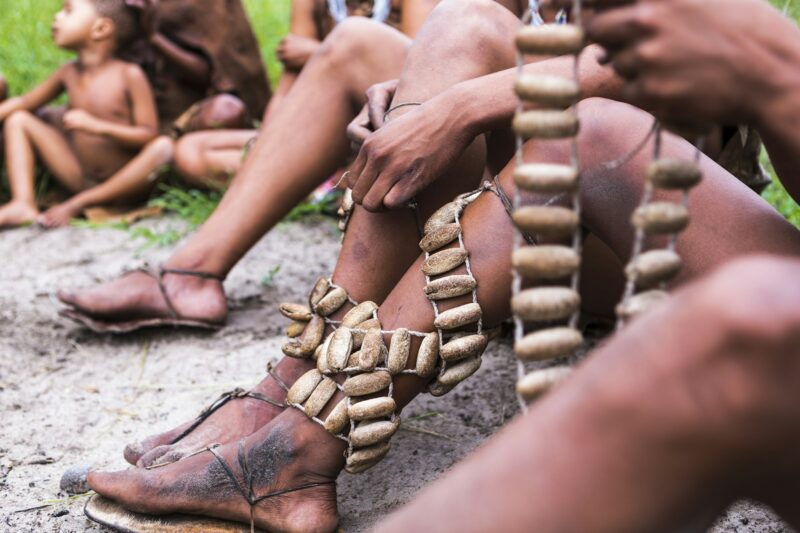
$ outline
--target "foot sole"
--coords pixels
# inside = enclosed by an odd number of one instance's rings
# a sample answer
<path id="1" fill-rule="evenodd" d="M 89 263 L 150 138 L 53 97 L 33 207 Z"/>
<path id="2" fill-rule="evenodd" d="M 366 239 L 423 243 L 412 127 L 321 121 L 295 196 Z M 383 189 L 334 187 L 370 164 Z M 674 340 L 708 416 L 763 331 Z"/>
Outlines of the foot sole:
<path id="1" fill-rule="evenodd" d="M 217 519 L 184 515 L 174 515 L 154 516 L 128 511 L 118 504 L 95 493 L 87 502 L 84 509 L 84 513 L 90 520 L 116 531 L 123 533 L 250 533 L 251 529 L 249 525 Z M 255 532 L 266 533 L 257 528 Z"/>
<path id="2" fill-rule="evenodd" d="M 58 314 L 63 317 L 69 319 L 97 333 L 125 334 L 144 329 L 154 328 L 177 327 L 214 331 L 223 328 L 225 324 L 186 319 L 157 318 L 133 320 L 127 321 L 109 322 L 97 320 L 73 309 L 62 309 Z"/>

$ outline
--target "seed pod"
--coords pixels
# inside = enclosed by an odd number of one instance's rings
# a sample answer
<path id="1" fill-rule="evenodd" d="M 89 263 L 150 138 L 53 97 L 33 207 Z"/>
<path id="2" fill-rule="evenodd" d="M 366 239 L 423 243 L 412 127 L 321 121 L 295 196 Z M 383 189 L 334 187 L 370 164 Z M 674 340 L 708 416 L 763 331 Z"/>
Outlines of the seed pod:
<path id="1" fill-rule="evenodd" d="M 434 321 L 434 327 L 447 330 L 454 329 L 470 324 L 478 322 L 482 315 L 482 311 L 480 305 L 476 303 L 470 303 L 442 312 Z"/>
<path id="2" fill-rule="evenodd" d="M 430 232 L 426 232 L 418 246 L 424 251 L 430 253 L 452 242 L 457 239 L 461 232 L 460 224 L 452 223 L 442 225 Z"/>
<path id="3" fill-rule="evenodd" d="M 321 354 L 322 354 L 326 353 L 327 347 L 328 346 L 324 343 L 318 346 L 315 350 L 314 355 L 313 357 L 315 361 L 319 361 Z"/>
<path id="4" fill-rule="evenodd" d="M 291 303 L 281 303 L 279 306 L 279 312 L 288 318 L 294 320 L 304 322 L 308 321 L 313 317 L 310 309 L 304 305 Z"/>
<path id="5" fill-rule="evenodd" d="M 668 281 L 678 274 L 682 265 L 681 257 L 673 251 L 665 249 L 646 251 L 634 259 L 626 266 L 625 271 L 628 279 L 635 280 L 638 287 L 650 287 Z"/>
<path id="6" fill-rule="evenodd" d="M 702 177 L 699 167 L 693 162 L 684 160 L 672 159 L 661 159 L 651 162 L 647 169 L 647 179 L 656 187 L 664 189 L 680 189 L 684 190 L 693 187 L 699 183 Z"/>
<path id="7" fill-rule="evenodd" d="M 542 245 L 540 246 L 525 246 L 514 251 L 512 257 L 512 265 L 519 274 L 526 278 L 533 280 L 550 280 L 563 278 L 576 272 L 580 264 L 580 257 L 572 248 L 558 245 Z"/>
<path id="8" fill-rule="evenodd" d="M 315 282 L 315 284 L 309 296 L 309 304 L 311 309 L 314 309 L 319 302 L 327 293 L 330 287 L 330 282 L 327 278 L 321 277 Z"/>
<path id="9" fill-rule="evenodd" d="M 319 302 L 314 309 L 316 313 L 322 316 L 328 316 L 340 309 L 347 300 L 347 293 L 342 287 L 337 287 L 326 294 Z"/>
<path id="10" fill-rule="evenodd" d="M 689 222 L 689 212 L 687 208 L 679 204 L 671 202 L 652 202 L 636 209 L 632 217 L 632 223 L 637 229 L 641 229 L 648 234 L 664 234 L 677 233 L 686 228 Z"/>
<path id="11" fill-rule="evenodd" d="M 564 207 L 546 206 L 527 206 L 517 209 L 512 215 L 513 220 L 518 227 L 526 233 L 549 237 L 559 237 L 570 236 L 577 230 L 579 223 L 578 215 L 572 210 Z"/>
<path id="12" fill-rule="evenodd" d="M 658 290 L 652 290 L 640 293 L 630 298 L 628 302 L 624 302 L 618 305 L 616 309 L 617 316 L 623 320 L 630 320 L 650 311 L 654 308 L 660 305 L 670 297 L 666 292 Z"/>
<path id="13" fill-rule="evenodd" d="M 362 396 L 375 393 L 385 389 L 391 384 L 391 376 L 388 372 L 380 370 L 374 372 L 361 374 L 349 377 L 345 381 L 343 385 L 343 392 L 348 396 Z"/>
<path id="14" fill-rule="evenodd" d="M 432 214 L 425 224 L 423 233 L 426 235 L 437 230 L 446 225 L 454 223 L 456 218 L 467 204 L 464 200 L 460 199 L 445 204 Z"/>
<path id="15" fill-rule="evenodd" d="M 394 421 L 376 421 L 378 422 L 368 421 L 362 422 L 350 433 L 349 438 L 354 447 L 364 447 L 388 440 L 398 429 L 400 422 L 399 418 Z"/>
<path id="16" fill-rule="evenodd" d="M 317 386 L 304 404 L 304 411 L 308 417 L 312 418 L 317 416 L 321 412 L 337 391 L 337 383 L 331 378 L 325 377 Z"/>
<path id="17" fill-rule="evenodd" d="M 290 388 L 287 394 L 287 401 L 291 404 L 301 404 L 307 400 L 323 378 L 322 374 L 317 369 L 313 369 L 300 376 Z"/>
<path id="18" fill-rule="evenodd" d="M 391 337 L 387 363 L 388 370 L 392 375 L 400 373 L 405 369 L 410 352 L 411 337 L 409 331 L 403 327 L 395 331 Z"/>
<path id="19" fill-rule="evenodd" d="M 308 357 L 308 354 L 304 350 L 301 344 L 298 340 L 292 340 L 292 341 L 285 343 L 281 348 L 284 355 L 294 358 L 299 359 L 303 359 Z"/>
<path id="20" fill-rule="evenodd" d="M 512 125 L 514 131 L 525 139 L 560 139 L 576 136 L 579 130 L 578 118 L 574 112 L 568 111 L 538 110 L 532 110 L 516 113 Z"/>
<path id="21" fill-rule="evenodd" d="M 350 354 L 352 350 L 352 334 L 348 328 L 338 328 L 333 334 L 328 347 L 327 354 L 327 367 L 334 372 L 340 372 L 346 365 Z"/>
<path id="22" fill-rule="evenodd" d="M 330 434 L 340 434 L 349 424 L 349 418 L 347 415 L 349 399 L 344 397 L 333 409 L 326 418 L 323 426 Z"/>
<path id="23" fill-rule="evenodd" d="M 349 356 L 347 363 L 345 367 L 349 369 L 352 368 L 356 368 L 360 367 L 361 354 L 360 350 L 352 352 Z"/>
<path id="24" fill-rule="evenodd" d="M 333 336 L 333 333 L 330 333 L 323 343 L 319 346 L 315 352 L 316 362 L 316 366 L 319 371 L 323 374 L 327 374 L 330 369 L 328 368 L 327 361 L 328 356 L 327 355 L 330 342 Z"/>
<path id="25" fill-rule="evenodd" d="M 443 360 L 449 363 L 455 361 L 457 361 L 482 354 L 488 343 L 488 338 L 480 333 L 452 339 L 441 347 L 440 356 Z"/>
<path id="26" fill-rule="evenodd" d="M 453 385 L 443 385 L 438 381 L 434 380 L 431 384 L 428 385 L 427 390 L 428 393 L 435 397 L 439 397 L 443 396 L 453 390 L 457 384 Z"/>
<path id="27" fill-rule="evenodd" d="M 369 319 L 357 325 L 352 332 L 353 338 L 353 348 L 358 349 L 361 347 L 365 336 L 368 331 L 372 329 L 381 329 L 381 325 L 379 319 Z"/>
<path id="28" fill-rule="evenodd" d="M 345 215 L 345 217 L 338 220 L 337 225 L 339 231 L 344 232 L 348 229 L 347 228 L 349 221 L 347 217 Z"/>
<path id="29" fill-rule="evenodd" d="M 356 403 L 352 402 L 348 410 L 348 415 L 351 420 L 359 421 L 364 420 L 385 417 L 391 415 L 396 409 L 396 403 L 394 399 L 390 397 L 381 397 L 364 400 Z"/>
<path id="30" fill-rule="evenodd" d="M 530 401 L 545 393 L 568 377 L 572 370 L 570 367 L 563 366 L 559 366 L 531 372 L 518 381 L 516 387 L 517 393 L 526 400 Z"/>
<path id="31" fill-rule="evenodd" d="M 308 323 L 302 335 L 299 340 L 301 345 L 301 350 L 307 357 L 311 357 L 316 349 L 322 342 L 326 326 L 325 319 L 315 314 Z"/>
<path id="32" fill-rule="evenodd" d="M 429 276 L 433 276 L 445 273 L 456 268 L 464 263 L 468 256 L 467 250 L 460 248 L 452 248 L 441 251 L 429 256 L 422 265 L 422 270 L 425 275 Z"/>
<path id="33" fill-rule="evenodd" d="M 553 194 L 573 191 L 578 186 L 579 172 L 575 167 L 568 165 L 541 163 L 529 163 L 516 166 L 514 173 L 514 181 L 520 189 L 543 194 Z"/>
<path id="34" fill-rule="evenodd" d="M 462 360 L 452 365 L 449 365 L 442 375 L 437 378 L 437 382 L 444 386 L 454 386 L 463 381 L 476 372 L 480 367 L 482 363 L 482 358 L 478 355 L 471 358 Z"/>
<path id="35" fill-rule="evenodd" d="M 515 82 L 515 89 L 518 96 L 522 99 L 545 107 L 560 108 L 567 108 L 580 99 L 580 90 L 578 85 L 574 80 L 559 76 L 545 75 L 524 74 Z"/>
<path id="36" fill-rule="evenodd" d="M 576 55 L 582 50 L 585 40 L 584 32 L 579 26 L 571 24 L 545 24 L 537 26 L 525 25 L 517 33 L 515 39 L 516 46 L 524 54 L 561 56 L 560 55 Z"/>
<path id="37" fill-rule="evenodd" d="M 354 202 L 352 194 L 352 189 L 346 188 L 344 192 L 341 202 L 341 209 L 345 214 L 349 214 L 352 210 L 354 206 Z"/>
<path id="38" fill-rule="evenodd" d="M 424 291 L 429 300 L 438 300 L 456 297 L 471 293 L 478 286 L 476 281 L 471 275 L 452 275 L 432 281 L 424 287 Z"/>
<path id="39" fill-rule="evenodd" d="M 378 305 L 370 301 L 366 301 L 359 304 L 346 313 L 342 320 L 341 326 L 350 328 L 354 328 L 360 323 L 373 318 L 373 313 L 378 309 Z"/>
<path id="40" fill-rule="evenodd" d="M 580 306 L 580 297 L 577 292 L 571 289 L 562 287 L 542 287 L 523 290 L 512 298 L 512 309 L 514 314 L 525 321 L 545 321 L 565 319 L 577 311 Z"/>
<path id="41" fill-rule="evenodd" d="M 430 377 L 434 372 L 438 361 L 439 353 L 439 336 L 437 332 L 432 332 L 424 337 L 418 351 L 416 362 L 416 372 L 421 378 Z"/>
<path id="42" fill-rule="evenodd" d="M 286 328 L 286 335 L 290 338 L 295 338 L 300 336 L 306 328 L 307 322 L 294 321 Z"/>
<path id="43" fill-rule="evenodd" d="M 355 474 L 365 471 L 373 466 L 386 456 L 390 449 L 391 445 L 389 442 L 384 442 L 358 449 L 348 456 L 345 469 L 348 473 Z"/>
<path id="44" fill-rule="evenodd" d="M 361 354 L 359 363 L 359 367 L 364 371 L 373 371 L 380 357 L 385 349 L 383 341 L 383 335 L 380 329 L 375 328 L 368 331 L 365 336 L 361 349 Z"/>
<path id="45" fill-rule="evenodd" d="M 537 361 L 557 358 L 569 355 L 575 352 L 583 344 L 583 336 L 577 329 L 565 327 L 557 327 L 538 331 L 528 334 L 515 344 L 514 349 L 516 354 L 520 359 L 528 361 Z"/>

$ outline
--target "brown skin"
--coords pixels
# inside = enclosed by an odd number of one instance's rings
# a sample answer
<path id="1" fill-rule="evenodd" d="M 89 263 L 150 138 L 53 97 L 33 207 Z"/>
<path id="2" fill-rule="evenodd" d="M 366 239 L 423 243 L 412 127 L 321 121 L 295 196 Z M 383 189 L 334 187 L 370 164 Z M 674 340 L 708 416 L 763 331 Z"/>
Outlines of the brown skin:
<path id="1" fill-rule="evenodd" d="M 0 226 L 13 226 L 36 219 L 47 227 L 62 225 L 90 205 L 136 200 L 151 187 L 146 177 L 160 166 L 150 157 L 134 166 L 134 176 L 126 166 L 142 148 L 157 136 L 157 120 L 152 91 L 140 67 L 113 59 L 116 44 L 114 22 L 98 15 L 89 0 L 67 0 L 63 10 L 56 15 L 53 27 L 54 39 L 59 46 L 77 52 L 78 59 L 61 67 L 43 83 L 25 95 L 0 103 L 0 120 L 3 124 L 9 179 L 12 192 L 12 201 L 0 209 Z M 34 195 L 34 156 L 36 152 L 61 185 L 76 196 L 39 217 Z M 57 97 L 65 91 L 71 104 L 63 119 L 64 133 L 31 114 Z M 94 186 L 100 180 L 108 180 L 101 186 Z"/>
<path id="2" fill-rule="evenodd" d="M 800 254 L 800 234 L 768 206 L 709 160 L 702 160 L 706 178 L 693 197 L 693 203 L 704 207 L 696 210 L 693 226 L 680 241 L 679 250 L 686 262 L 681 281 L 700 275 L 740 254 L 759 250 Z M 130 508 L 154 513 L 187 512 L 224 517 L 246 522 L 250 513 L 237 494 L 203 494 L 203 498 L 186 494 L 199 489 L 213 476 L 214 459 L 206 453 L 154 470 L 134 470 L 112 474 L 94 473 L 89 477 L 92 488 Z M 245 439 L 245 448 L 270 446 L 279 435 L 284 435 L 285 460 L 275 462 L 258 477 L 256 485 L 260 491 L 288 488 L 304 482 L 312 472 L 317 480 L 334 479 L 342 465 L 341 442 L 330 437 L 293 410 L 288 410 Z M 501 203 L 491 195 L 485 195 L 466 210 L 463 220 L 466 244 L 471 253 L 472 267 L 480 282 L 478 295 L 487 324 L 497 324 L 509 316 L 510 278 L 510 246 L 513 229 Z M 630 247 L 628 217 L 638 203 L 647 155 L 640 155 L 616 175 L 596 176 L 583 198 L 587 202 L 586 223 L 617 253 L 625 257 Z M 587 169 L 607 159 L 607 151 L 629 148 L 648 127 L 652 118 L 623 104 L 593 100 L 584 104 L 585 129 L 580 153 Z M 421 290 L 425 282 L 420 272 L 420 256 L 382 302 L 379 315 L 386 329 L 401 326 L 424 331 L 432 330 L 432 311 Z M 284 497 L 277 508 L 269 502 L 256 506 L 256 525 L 262 527 L 301 527 L 303 523 L 281 522 L 283 516 L 303 509 L 304 519 L 332 528 L 337 518 L 331 504 L 336 496 L 333 486 Z M 357 251 L 366 239 L 359 217 L 368 213 L 357 209 L 333 278 L 359 295 L 359 284 L 347 273 L 359 263 Z M 567 155 L 565 147 L 530 144 L 527 148 L 529 160 L 563 161 Z M 396 398 L 402 406 L 420 391 L 422 384 L 418 379 L 407 377 L 395 381 Z M 691 148 L 683 141 L 668 136 L 664 146 L 665 156 L 685 157 L 691 154 Z M 231 438 L 221 452 L 231 458 L 243 433 L 228 425 L 214 430 Z M 442 177 L 442 184 L 465 178 L 469 164 Z M 416 236 L 405 241 L 393 234 L 392 247 L 414 249 Z M 512 191 L 512 164 L 500 176 L 505 190 Z M 668 334 L 681 344 L 675 351 L 691 349 L 687 335 Z M 381 218 L 395 216 L 391 213 L 373 214 L 368 231 L 375 232 Z M 595 283 L 592 258 L 586 257 L 587 283 Z M 737 213 L 742 220 L 729 223 L 720 234 L 720 215 L 732 221 Z M 386 233 L 405 226 L 387 218 Z M 600 216 L 612 206 L 619 212 L 619 217 Z M 599 139 L 614 139 L 611 147 L 600 149 Z M 150 486 L 160 486 L 157 496 L 147 490 Z M 452 300 L 444 308 L 465 302 Z M 201 448 L 206 443 L 194 442 L 194 449 Z M 442 513 L 453 507 L 439 507 Z M 292 449 L 298 454 L 289 459 Z"/>
<path id="3" fill-rule="evenodd" d="M 777 213 L 706 158 L 701 159 L 706 178 L 693 194 L 693 204 L 704 206 L 695 210 L 693 226 L 682 237 L 678 248 L 686 262 L 680 282 L 702 274 L 740 254 L 756 251 L 800 254 L 800 235 Z M 405 254 L 417 254 L 413 222 L 399 220 L 407 211 L 372 214 L 357 208 L 333 277 L 357 299 L 377 295 L 364 290 L 364 279 L 375 279 L 376 265 L 393 263 L 392 275 L 375 282 L 385 286 L 400 265 L 407 270 L 385 299 L 373 297 L 382 304 L 379 315 L 385 328 L 401 326 L 424 331 L 432 330 L 432 311 L 422 292 L 421 257 L 409 260 Z M 157 513 L 179 511 L 225 517 L 247 522 L 250 511 L 238 495 L 202 492 L 202 486 L 214 476 L 213 457 L 204 453 L 160 469 L 91 474 L 91 487 L 131 508 Z M 430 43 L 420 39 L 411 50 L 397 94 L 398 102 L 430 98 L 462 76 L 474 76 L 503 67 L 495 62 L 514 61 L 501 14 L 484 11 L 485 3 L 473 2 L 474 11 L 447 3 L 463 17 L 451 42 L 452 49 L 461 51 L 463 63 L 444 72 L 431 68 L 437 60 L 430 53 Z M 261 470 L 255 485 L 262 491 L 291 487 L 308 480 L 334 479 L 342 465 L 342 444 L 290 409 L 245 439 L 245 449 L 271 447 L 280 434 L 285 440 L 279 447 L 284 458 Z M 466 210 L 463 220 L 466 243 L 480 285 L 478 294 L 487 324 L 496 324 L 509 316 L 511 223 L 498 200 L 487 193 Z M 617 256 L 619 266 L 627 259 L 631 244 L 629 216 L 640 200 L 644 168 L 650 159 L 645 150 L 616 173 L 587 172 L 584 192 L 585 224 Z M 623 104 L 593 99 L 583 104 L 584 127 L 580 147 L 584 168 L 594 169 L 611 154 L 624 153 L 640 140 L 653 118 Z M 331 485 L 282 497 L 278 503 L 266 502 L 256 506 L 256 524 L 261 527 L 300 529 L 311 522 L 324 531 L 335 527 L 335 491 Z M 460 191 L 474 187 L 486 161 L 481 143 L 476 143 L 430 192 L 455 184 Z M 565 161 L 569 153 L 564 143 L 529 143 L 526 147 L 526 160 Z M 250 429 L 212 427 L 211 418 L 200 428 L 227 437 L 229 444 L 220 450 L 228 458 L 234 455 L 237 441 Z M 405 377 L 396 381 L 396 397 L 402 406 L 418 393 L 422 385 L 417 378 Z M 668 135 L 663 143 L 665 156 L 690 158 L 694 150 L 683 141 Z M 427 23 L 445 28 L 451 24 L 457 13 L 443 9 Z M 512 193 L 512 163 L 500 174 L 504 189 Z M 585 258 L 587 284 L 596 283 L 593 257 Z M 362 254 L 374 250 L 366 261 L 371 277 L 360 277 Z M 470 47 L 493 50 L 496 54 L 463 54 Z M 392 234 L 390 249 L 381 249 L 381 233 Z M 282 518 L 301 511 L 303 518 L 297 523 Z M 495 36 L 485 22 L 489 16 L 497 23 Z M 157 495 L 147 491 L 149 487 L 160 487 Z M 285 360 L 278 366 L 302 364 Z M 194 449 L 209 443 L 196 440 Z M 390 124 L 404 115 L 400 109 Z M 429 213 L 434 203 L 422 203 Z M 187 495 L 198 489 L 203 497 Z M 221 415 L 212 424 L 225 423 Z M 372 217 L 366 225 L 361 217 Z M 447 306 L 464 302 L 453 300 Z"/>
<path id="4" fill-rule="evenodd" d="M 216 188 L 226 187 L 242 165 L 245 147 L 257 134 L 256 130 L 227 130 L 221 131 L 203 131 L 183 136 L 176 145 L 176 169 L 186 181 L 194 186 Z M 281 78 L 262 119 L 263 124 L 267 123 L 270 116 L 284 101 L 305 65 L 317 50 L 327 35 L 321 33 L 322 27 L 315 19 L 315 0 L 293 0 L 289 34 L 279 43 L 276 53 L 284 68 Z M 401 32 L 412 37 L 439 0 L 402 0 L 402 15 Z"/>

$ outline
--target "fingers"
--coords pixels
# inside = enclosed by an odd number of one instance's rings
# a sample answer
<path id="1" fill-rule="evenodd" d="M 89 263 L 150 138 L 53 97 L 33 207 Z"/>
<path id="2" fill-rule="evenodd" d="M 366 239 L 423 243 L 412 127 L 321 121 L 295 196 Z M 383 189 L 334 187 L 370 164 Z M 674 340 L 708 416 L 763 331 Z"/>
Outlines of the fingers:
<path id="1" fill-rule="evenodd" d="M 365 105 L 361 111 L 347 126 L 347 135 L 350 140 L 354 150 L 359 150 L 361 146 L 366 139 L 372 132 L 368 115 L 367 107 Z"/>
<path id="2" fill-rule="evenodd" d="M 387 207 L 384 202 L 386 194 L 390 191 L 399 178 L 391 172 L 383 171 L 377 178 L 362 202 L 362 206 L 369 211 L 375 212 L 383 210 Z"/>
<path id="3" fill-rule="evenodd" d="M 363 205 L 364 200 L 370 190 L 378 177 L 379 171 L 374 161 L 371 158 L 367 160 L 363 169 L 360 173 L 352 172 L 351 176 L 354 176 L 355 183 L 352 187 L 353 193 L 353 199 L 355 203 Z M 361 153 L 367 148 L 366 143 L 362 148 Z"/>
<path id="4" fill-rule="evenodd" d="M 375 131 L 384 125 L 384 116 L 395 93 L 398 84 L 398 80 L 391 80 L 391 81 L 378 84 L 371 86 L 367 92 L 367 107 L 370 121 Z"/>
<path id="5" fill-rule="evenodd" d="M 603 46 L 611 54 L 621 49 L 628 47 L 634 42 L 650 34 L 652 30 L 650 19 L 651 7 L 646 4 L 638 4 L 613 10 L 595 16 L 587 25 L 586 30 L 589 39 Z"/>

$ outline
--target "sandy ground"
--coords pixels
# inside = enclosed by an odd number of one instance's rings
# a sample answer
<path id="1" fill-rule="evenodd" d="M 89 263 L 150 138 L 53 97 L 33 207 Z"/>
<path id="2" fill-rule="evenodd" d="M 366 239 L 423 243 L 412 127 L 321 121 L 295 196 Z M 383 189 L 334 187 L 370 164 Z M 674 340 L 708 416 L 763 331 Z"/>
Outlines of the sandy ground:
<path id="1" fill-rule="evenodd" d="M 232 310 L 228 327 L 212 335 L 168 330 L 117 337 L 97 336 L 59 318 L 51 293 L 58 287 L 80 287 L 111 278 L 145 260 L 156 263 L 169 255 L 170 249 L 158 248 L 139 254 L 140 242 L 119 231 L 69 228 L 50 232 L 28 229 L 0 233 L 0 387 L 0 532 L 53 532 L 105 531 L 83 517 L 84 496 L 69 500 L 58 488 L 63 470 L 82 463 L 107 468 L 125 468 L 120 452 L 125 443 L 190 419 L 222 391 L 257 382 L 267 362 L 278 360 L 286 321 L 273 310 L 280 301 L 301 301 L 314 279 L 331 271 L 338 248 L 338 235 L 329 219 L 282 225 L 262 240 L 231 274 L 225 284 Z M 392 454 L 382 463 L 362 476 L 342 475 L 339 487 L 339 501 L 344 527 L 348 532 L 364 531 L 481 443 L 518 411 L 512 393 L 512 354 L 508 344 L 493 344 L 478 375 L 444 398 L 420 397 L 406 409 L 404 426 L 395 438 Z M 773 532 L 789 530 L 766 509 L 741 502 L 726 513 L 711 530 L 715 532 Z M 270 286 L 262 287 L 260 280 L 277 264 L 282 268 Z M 152 226 L 178 223 L 164 220 L 145 223 Z"/>

